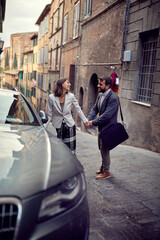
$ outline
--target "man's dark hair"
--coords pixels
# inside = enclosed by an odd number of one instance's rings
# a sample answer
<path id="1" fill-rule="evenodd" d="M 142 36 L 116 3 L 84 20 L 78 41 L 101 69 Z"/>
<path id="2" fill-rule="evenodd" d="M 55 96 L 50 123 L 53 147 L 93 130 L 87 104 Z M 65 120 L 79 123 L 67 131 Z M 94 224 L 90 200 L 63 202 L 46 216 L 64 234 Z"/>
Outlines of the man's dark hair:
<path id="1" fill-rule="evenodd" d="M 98 79 L 102 80 L 100 81 L 104 81 L 105 79 L 105 84 L 106 86 L 109 85 L 111 89 L 112 83 L 112 78 L 108 77 L 102 77 Z"/>

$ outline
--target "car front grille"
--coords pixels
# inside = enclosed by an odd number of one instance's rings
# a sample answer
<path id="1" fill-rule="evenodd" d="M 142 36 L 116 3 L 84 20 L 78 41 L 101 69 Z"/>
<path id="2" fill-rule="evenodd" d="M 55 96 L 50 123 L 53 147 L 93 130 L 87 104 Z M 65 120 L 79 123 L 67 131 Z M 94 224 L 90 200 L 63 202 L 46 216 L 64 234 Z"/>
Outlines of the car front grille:
<path id="1" fill-rule="evenodd" d="M 5 197 L 7 198 L 0 198 L 0 240 L 15 240 L 18 229 L 19 223 L 21 216 L 22 209 L 21 204 L 19 200 L 15 198 L 9 198 Z"/>

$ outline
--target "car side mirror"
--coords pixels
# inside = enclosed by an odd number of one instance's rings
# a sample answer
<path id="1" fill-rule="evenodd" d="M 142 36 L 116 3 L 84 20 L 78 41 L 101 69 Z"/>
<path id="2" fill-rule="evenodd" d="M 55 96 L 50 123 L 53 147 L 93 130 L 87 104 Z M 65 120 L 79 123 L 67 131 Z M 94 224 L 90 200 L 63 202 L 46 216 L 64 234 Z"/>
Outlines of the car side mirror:
<path id="1" fill-rule="evenodd" d="M 46 113 L 42 110 L 41 109 L 39 115 L 42 121 L 42 123 L 46 123 L 48 120 Z"/>

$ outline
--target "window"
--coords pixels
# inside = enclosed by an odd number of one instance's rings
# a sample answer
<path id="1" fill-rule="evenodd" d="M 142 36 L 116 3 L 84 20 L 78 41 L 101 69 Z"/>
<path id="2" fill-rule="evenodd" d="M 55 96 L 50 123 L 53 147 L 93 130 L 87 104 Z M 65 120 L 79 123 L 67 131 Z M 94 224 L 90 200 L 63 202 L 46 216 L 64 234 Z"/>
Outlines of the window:
<path id="1" fill-rule="evenodd" d="M 31 96 L 36 97 L 36 88 L 34 87 L 32 87 L 31 94 Z"/>
<path id="2" fill-rule="evenodd" d="M 85 16 L 90 16 L 92 12 L 92 0 L 85 0 Z"/>
<path id="3" fill-rule="evenodd" d="M 40 50 L 40 64 L 43 64 L 43 55 L 44 49 L 42 47 Z"/>
<path id="4" fill-rule="evenodd" d="M 63 39 L 63 44 L 65 44 L 67 40 L 67 32 L 68 18 L 68 13 L 64 18 L 64 26 Z"/>
<path id="5" fill-rule="evenodd" d="M 33 65 L 35 62 L 35 53 L 33 53 Z"/>
<path id="6" fill-rule="evenodd" d="M 38 52 L 38 64 L 40 64 L 41 54 L 40 53 L 40 49 Z"/>
<path id="7" fill-rule="evenodd" d="M 48 75 L 44 74 L 43 84 L 43 88 L 46 92 L 47 90 L 47 76 Z"/>
<path id="8" fill-rule="evenodd" d="M 60 26 L 60 6 L 58 9 L 58 17 L 57 28 L 61 27 Z"/>
<path id="9" fill-rule="evenodd" d="M 38 39 L 40 39 L 44 34 L 48 32 L 48 17 L 47 15 L 41 23 L 40 22 L 38 34 Z"/>
<path id="10" fill-rule="evenodd" d="M 43 74 L 41 74 L 40 81 L 40 88 L 43 88 Z"/>
<path id="11" fill-rule="evenodd" d="M 47 15 L 44 21 L 44 34 L 48 32 L 48 23 L 49 17 Z"/>
<path id="12" fill-rule="evenodd" d="M 59 46 L 57 45 L 56 50 L 56 54 L 55 58 L 56 56 L 55 61 L 55 68 L 57 71 L 58 67 L 58 55 L 59 51 L 58 50 Z"/>
<path id="13" fill-rule="evenodd" d="M 70 66 L 69 79 L 69 80 L 71 84 L 71 91 L 74 92 L 74 88 L 75 78 L 75 65 L 71 64 Z"/>
<path id="14" fill-rule="evenodd" d="M 33 46 L 37 46 L 37 38 L 34 38 L 33 41 Z"/>
<path id="15" fill-rule="evenodd" d="M 79 1 L 75 4 L 74 11 L 74 23 L 73 36 L 74 40 L 77 36 L 78 37 L 79 23 L 79 12 L 80 2 Z"/>
<path id="16" fill-rule="evenodd" d="M 40 74 L 38 74 L 38 84 L 37 84 L 39 88 L 40 86 Z"/>
<path id="17" fill-rule="evenodd" d="M 49 92 L 51 91 L 51 84 L 50 82 L 48 86 Z"/>
<path id="18" fill-rule="evenodd" d="M 49 51 L 50 64 L 50 68 L 51 70 L 52 60 L 52 50 L 53 52 L 52 48 L 50 52 Z"/>
<path id="19" fill-rule="evenodd" d="M 136 100 L 142 102 L 150 104 L 151 102 L 152 85 L 156 59 L 156 54 L 158 38 L 158 30 L 154 30 L 152 31 L 146 32 L 140 35 L 141 44 L 142 44 L 141 58 L 141 62 L 139 76 L 139 80 L 138 84 L 137 95 Z"/>
<path id="20" fill-rule="evenodd" d="M 48 46 L 45 46 L 44 49 L 44 63 L 47 63 L 48 61 Z"/>
<path id="21" fill-rule="evenodd" d="M 28 104 L 22 96 L 17 94 L 11 95 L 2 94 L 0 97 L 0 102 L 3 102 L 0 107 L 1 108 L 0 111 L 1 112 L 0 119 L 0 123 L 10 124 L 23 125 L 38 125 L 38 123 L 33 114 Z M 31 94 L 30 90 L 26 89 L 26 94 L 28 98 L 29 96 L 30 98 Z"/>
<path id="22" fill-rule="evenodd" d="M 19 72 L 19 79 L 23 79 L 23 72 Z"/>
<path id="23" fill-rule="evenodd" d="M 52 23 L 51 27 L 51 31 L 53 34 L 54 28 L 54 16 L 52 16 L 51 25 Z"/>
<path id="24" fill-rule="evenodd" d="M 38 74 L 38 87 L 41 88 L 43 87 L 43 74 Z"/>
<path id="25" fill-rule="evenodd" d="M 31 91 L 28 89 L 26 89 L 26 97 L 30 98 L 31 96 Z"/>
<path id="26" fill-rule="evenodd" d="M 33 79 L 36 80 L 36 71 L 33 71 Z"/>

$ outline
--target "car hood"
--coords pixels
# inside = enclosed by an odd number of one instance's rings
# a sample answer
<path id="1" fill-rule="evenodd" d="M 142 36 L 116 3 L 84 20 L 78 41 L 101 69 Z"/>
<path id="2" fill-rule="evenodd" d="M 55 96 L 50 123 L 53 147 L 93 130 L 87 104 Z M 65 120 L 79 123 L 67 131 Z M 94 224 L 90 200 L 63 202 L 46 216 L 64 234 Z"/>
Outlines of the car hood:
<path id="1" fill-rule="evenodd" d="M 56 185 L 82 170 L 82 166 L 76 158 L 66 146 L 56 137 L 52 134 L 48 134 L 42 126 L 34 127 L 36 126 L 30 126 L 6 125 L 2 124 L 0 127 L 0 196 L 17 196 L 21 198 L 25 198 L 33 195 L 46 189 Z"/>

